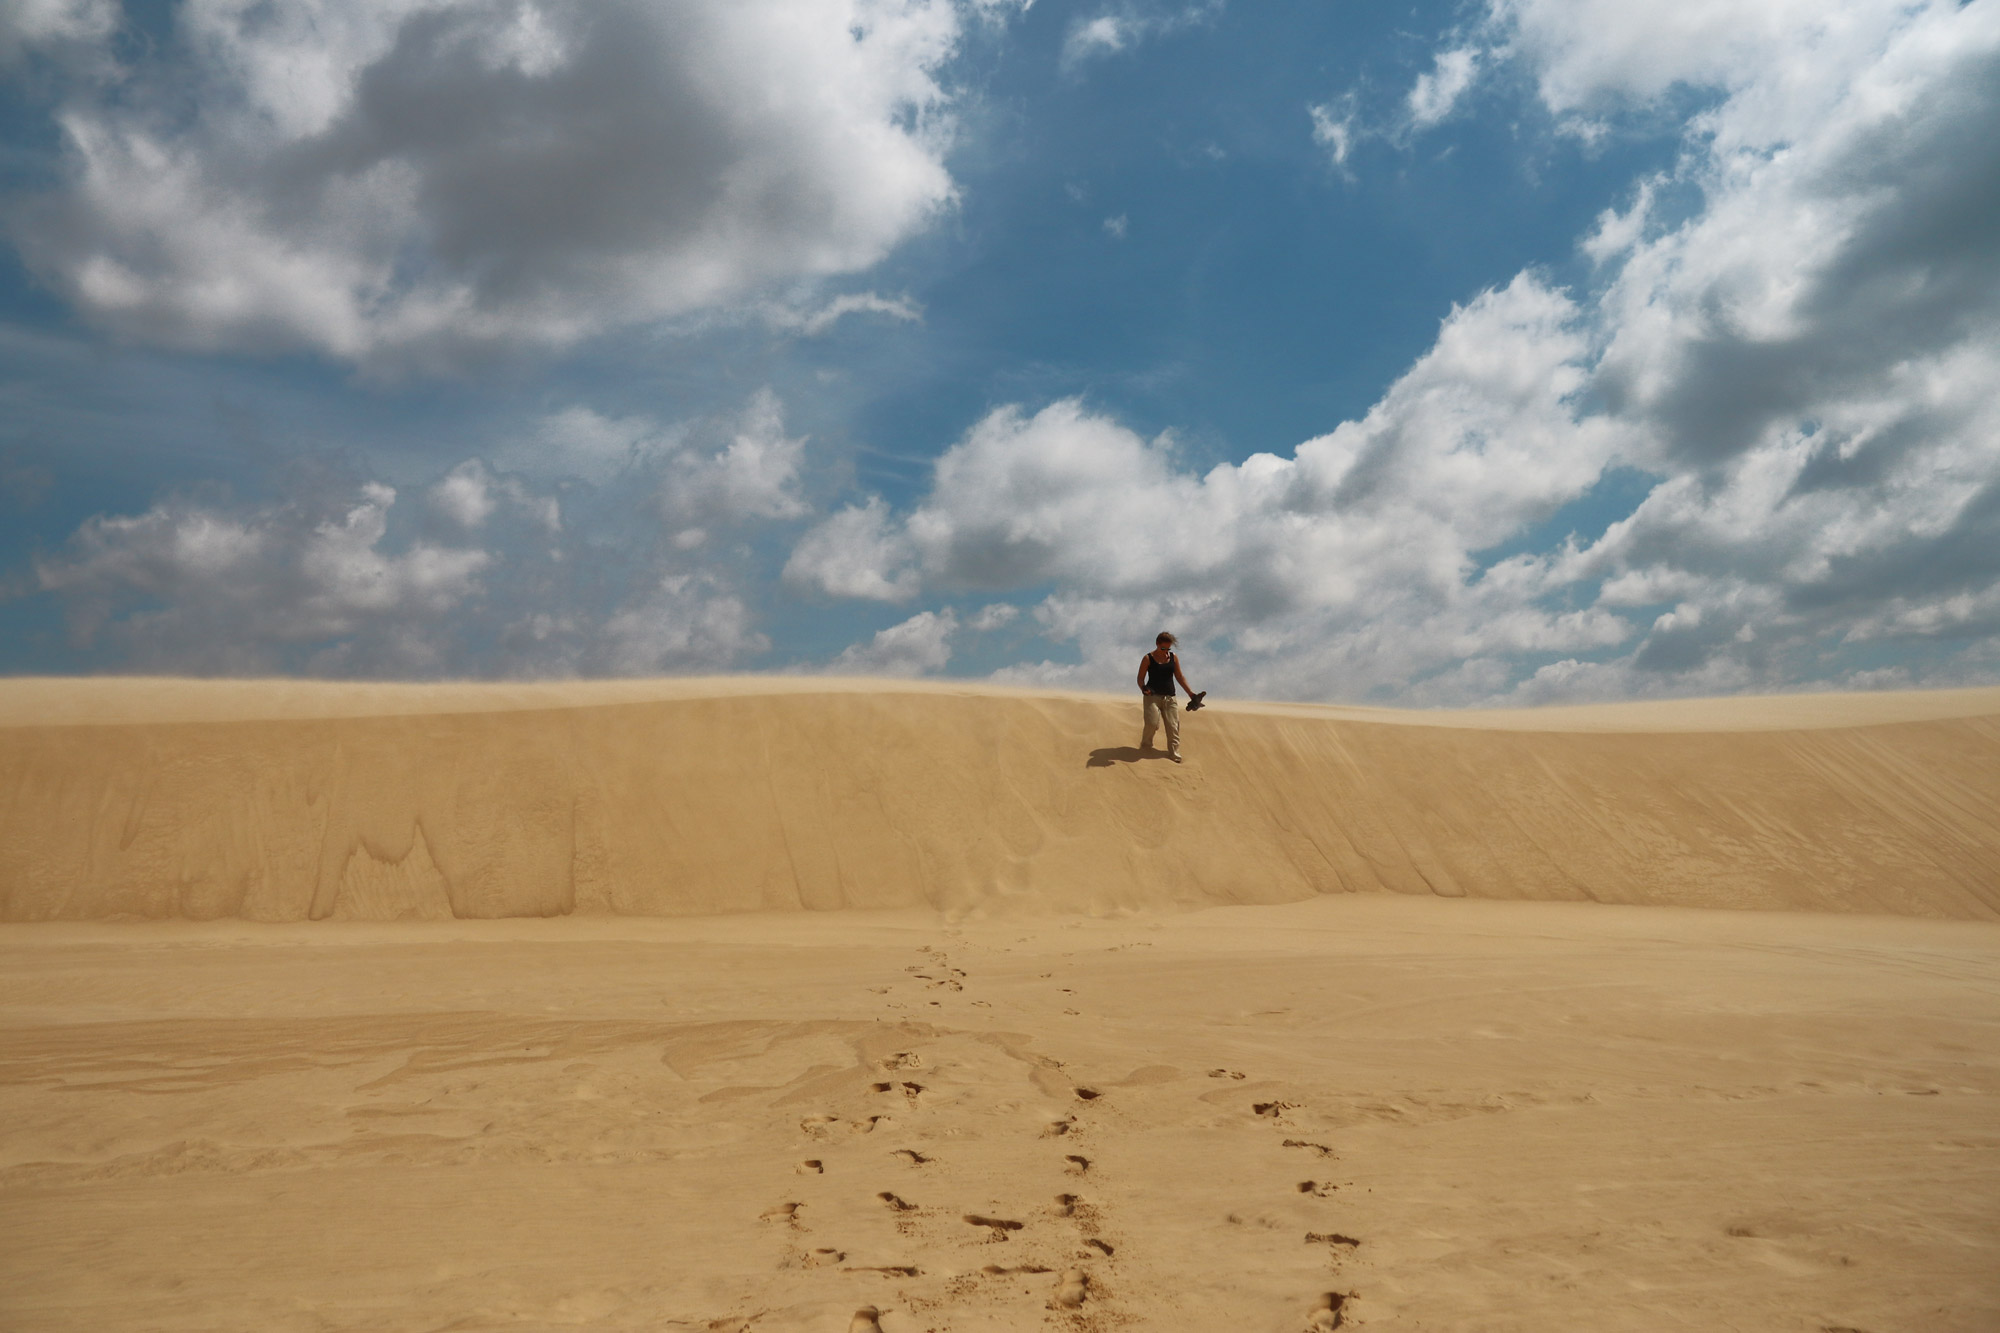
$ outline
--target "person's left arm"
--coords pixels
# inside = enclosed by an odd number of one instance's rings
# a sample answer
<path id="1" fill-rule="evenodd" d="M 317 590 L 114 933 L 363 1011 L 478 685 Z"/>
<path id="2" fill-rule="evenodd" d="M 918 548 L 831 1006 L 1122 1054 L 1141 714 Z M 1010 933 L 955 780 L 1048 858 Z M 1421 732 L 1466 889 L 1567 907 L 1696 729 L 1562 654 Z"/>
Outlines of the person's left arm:
<path id="1" fill-rule="evenodd" d="M 1195 693 L 1182 671 L 1180 662 L 1176 653 L 1173 660 L 1175 678 L 1191 697 Z"/>

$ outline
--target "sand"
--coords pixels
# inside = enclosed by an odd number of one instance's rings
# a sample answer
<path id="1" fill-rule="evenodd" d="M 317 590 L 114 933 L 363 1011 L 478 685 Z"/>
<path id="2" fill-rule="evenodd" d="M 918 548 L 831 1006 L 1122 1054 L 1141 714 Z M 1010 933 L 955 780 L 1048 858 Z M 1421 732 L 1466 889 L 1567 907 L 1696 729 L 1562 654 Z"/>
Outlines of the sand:
<path id="1" fill-rule="evenodd" d="M 933 907 L 957 919 L 1027 910 L 1089 912 L 1292 901 L 1343 891 L 2000 918 L 2000 690 L 1710 701 L 1468 716 L 1226 703 L 1186 719 L 1188 765 L 1140 753 L 1136 700 L 978 687 L 763 679 L 492 686 L 390 686 L 116 680 L 0 683 L 0 920 L 207 919 L 422 919 Z"/>
<path id="2" fill-rule="evenodd" d="M 0 687 L 1 894 L 0 1328 L 30 1330 L 1210 1330 L 1989 1330 L 2000 1326 L 2000 743 L 2000 692 L 1700 703 L 1489 717 L 1246 706 L 1189 719 L 1189 765 L 1128 757 L 1130 701 L 953 688 L 747 682 L 528 687 L 247 687 L 123 681 Z"/>

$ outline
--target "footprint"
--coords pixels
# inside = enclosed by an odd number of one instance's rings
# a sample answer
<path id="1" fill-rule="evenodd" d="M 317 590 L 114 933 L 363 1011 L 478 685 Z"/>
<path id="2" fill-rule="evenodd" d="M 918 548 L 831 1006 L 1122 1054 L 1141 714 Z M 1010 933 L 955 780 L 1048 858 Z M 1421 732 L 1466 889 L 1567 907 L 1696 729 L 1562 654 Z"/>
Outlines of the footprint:
<path id="1" fill-rule="evenodd" d="M 1059 1137 L 1067 1134 L 1073 1126 L 1074 1122 L 1072 1118 L 1066 1117 L 1051 1122 L 1047 1125 L 1040 1136 L 1044 1138 Z"/>
<path id="2" fill-rule="evenodd" d="M 1282 1116 L 1287 1111 L 1297 1108 L 1297 1104 L 1281 1101 L 1273 1101 L 1253 1104 L 1253 1112 L 1259 1116 L 1267 1116 L 1275 1119 Z"/>
<path id="3" fill-rule="evenodd" d="M 907 1277 L 916 1277 L 921 1275 L 921 1271 L 916 1265 L 882 1265 L 878 1266 L 854 1266 L 842 1268 L 842 1272 L 870 1272 Z"/>
<path id="4" fill-rule="evenodd" d="M 1308 1232 L 1305 1237 L 1306 1243 L 1322 1243 L 1352 1247 L 1357 1247 L 1361 1244 L 1360 1240 L 1337 1233 L 1316 1233 Z"/>
<path id="5" fill-rule="evenodd" d="M 980 1271 L 989 1276 L 1006 1276 L 1020 1274 L 1043 1274 L 1053 1271 L 1044 1266 L 1033 1264 L 1010 1267 L 993 1264 L 987 1264 Z"/>
<path id="6" fill-rule="evenodd" d="M 1062 1274 L 1053 1299 L 1056 1306 L 1068 1309 L 1079 1309 L 1085 1303 L 1089 1282 L 1087 1274 L 1083 1270 L 1071 1269 Z"/>
<path id="7" fill-rule="evenodd" d="M 1114 1247 L 1098 1238 L 1085 1239 L 1084 1244 L 1097 1250 L 1107 1257 L 1114 1255 Z"/>
<path id="8" fill-rule="evenodd" d="M 877 1198 L 886 1204 L 893 1210 L 899 1212 L 915 1211 L 919 1206 L 910 1203 L 891 1192 L 885 1192 L 878 1193 Z"/>
<path id="9" fill-rule="evenodd" d="M 1081 1100 L 1088 1101 L 1094 1101 L 1102 1095 L 1098 1090 L 1082 1087 L 1078 1087 L 1073 1090 L 1076 1097 Z"/>
<path id="10" fill-rule="evenodd" d="M 1070 1217 L 1074 1215 L 1077 1206 L 1081 1201 L 1081 1197 L 1074 1194 L 1065 1193 L 1055 1196 L 1055 1212 L 1058 1217 Z"/>
<path id="11" fill-rule="evenodd" d="M 990 1239 L 994 1241 L 1006 1241 L 1008 1232 L 1022 1230 L 1025 1224 L 1019 1221 L 984 1217 L 977 1215 L 967 1214 L 961 1219 L 967 1224 L 989 1228 L 991 1233 Z"/>
<path id="12" fill-rule="evenodd" d="M 895 1151 L 891 1154 L 911 1165 L 918 1166 L 930 1163 L 933 1159 L 914 1150 L 904 1149 Z"/>
<path id="13" fill-rule="evenodd" d="M 880 1313 L 877 1307 L 865 1306 L 855 1312 L 850 1322 L 848 1333 L 882 1333 L 879 1318 Z"/>
<path id="14" fill-rule="evenodd" d="M 795 1168 L 795 1173 L 803 1175 L 808 1174 L 824 1174 L 823 1162 L 819 1159 L 803 1159 Z"/>
<path id="15" fill-rule="evenodd" d="M 839 1122 L 839 1117 L 829 1114 L 815 1114 L 804 1118 L 799 1122 L 801 1131 L 812 1137 L 824 1138 L 829 1137 L 833 1126 Z"/>
<path id="16" fill-rule="evenodd" d="M 810 1268 L 838 1264 L 844 1261 L 846 1253 L 830 1248 L 821 1247 L 814 1250 L 806 1256 L 805 1265 Z"/>
<path id="17" fill-rule="evenodd" d="M 1297 1188 L 1299 1193 L 1312 1195 L 1316 1197 L 1327 1197 L 1339 1187 L 1330 1182 L 1317 1182 L 1309 1180 L 1299 1182 Z"/>
<path id="18" fill-rule="evenodd" d="M 1343 1307 L 1348 1297 L 1339 1292 L 1327 1292 L 1321 1296 L 1307 1316 L 1306 1325 L 1307 1333 L 1324 1333 L 1337 1328 L 1343 1323 Z"/>
<path id="19" fill-rule="evenodd" d="M 1208 1076 L 1212 1078 L 1227 1078 L 1237 1080 L 1245 1079 L 1246 1075 L 1241 1072 L 1219 1068 L 1208 1071 Z"/>
<path id="20" fill-rule="evenodd" d="M 797 1212 L 803 1205 L 798 1202 L 786 1202 L 768 1208 L 760 1214 L 760 1219 L 766 1221 L 782 1221 L 797 1227 L 798 1223 Z"/>
<path id="21" fill-rule="evenodd" d="M 1065 1159 L 1066 1165 L 1065 1170 L 1072 1174 L 1080 1175 L 1088 1171 L 1091 1165 L 1090 1159 L 1080 1155 L 1067 1155 Z"/>
<path id="22" fill-rule="evenodd" d="M 897 1052 L 878 1062 L 880 1068 L 892 1072 L 904 1069 L 922 1068 L 925 1062 L 920 1054 L 913 1052 Z"/>
<path id="23" fill-rule="evenodd" d="M 905 1096 L 913 1100 L 924 1091 L 923 1085 L 913 1082 L 905 1081 L 900 1085 Z"/>
<path id="24" fill-rule="evenodd" d="M 1318 1157 L 1329 1158 L 1335 1156 L 1334 1150 L 1328 1146 L 1320 1143 L 1291 1139 L 1282 1140 L 1282 1147 L 1311 1149 Z"/>

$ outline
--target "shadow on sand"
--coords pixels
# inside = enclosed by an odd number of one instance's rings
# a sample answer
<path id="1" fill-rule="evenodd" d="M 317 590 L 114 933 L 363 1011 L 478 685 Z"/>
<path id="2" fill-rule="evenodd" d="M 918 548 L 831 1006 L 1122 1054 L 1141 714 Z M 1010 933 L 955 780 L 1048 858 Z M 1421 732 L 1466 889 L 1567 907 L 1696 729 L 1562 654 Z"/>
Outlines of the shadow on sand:
<path id="1" fill-rule="evenodd" d="M 1092 751 L 1085 767 L 1099 768 L 1110 767 L 1117 763 L 1128 763 L 1146 760 L 1166 760 L 1169 756 L 1162 750 L 1140 750 L 1133 746 L 1099 748 Z"/>

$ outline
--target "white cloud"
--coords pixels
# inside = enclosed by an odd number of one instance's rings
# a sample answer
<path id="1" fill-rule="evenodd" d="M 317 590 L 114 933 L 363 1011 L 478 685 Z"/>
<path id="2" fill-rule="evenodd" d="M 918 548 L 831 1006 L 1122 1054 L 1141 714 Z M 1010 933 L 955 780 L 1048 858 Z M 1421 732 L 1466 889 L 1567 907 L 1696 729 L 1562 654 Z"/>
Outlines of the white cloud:
<path id="1" fill-rule="evenodd" d="M 849 646 L 834 661 L 830 669 L 836 674 L 912 677 L 943 668 L 951 657 L 950 641 L 957 628 L 955 613 L 948 608 L 940 612 L 921 612 L 907 620 L 875 634 L 870 641 Z"/>
<path id="2" fill-rule="evenodd" d="M 33 49 L 64 57 L 72 57 L 105 41 L 117 28 L 120 15 L 116 0 L 11 0 L 0 8 L 0 69 L 16 62 Z"/>
<path id="3" fill-rule="evenodd" d="M 664 577 L 643 597 L 611 617 L 603 626 L 603 663 L 614 676 L 723 671 L 770 647 L 768 638 L 752 629 L 752 612 L 741 598 L 721 588 L 713 579 L 689 573 Z"/>
<path id="4" fill-rule="evenodd" d="M 799 518 L 808 511 L 800 489 L 808 437 L 787 435 L 782 401 L 767 387 L 756 392 L 733 418 L 701 419 L 665 424 L 642 414 L 614 418 L 585 405 L 572 405 L 542 417 L 522 438 L 503 444 L 496 454 L 511 469 L 545 478 L 577 476 L 595 485 L 653 489 L 662 516 L 678 524 L 715 528 L 752 521 Z"/>
<path id="5" fill-rule="evenodd" d="M 1335 167 L 1344 167 L 1357 139 L 1356 119 L 1350 105 L 1337 114 L 1333 104 L 1310 105 L 1307 109 L 1311 119 L 1313 140 L 1327 151 Z"/>
<path id="6" fill-rule="evenodd" d="M 685 446 L 690 430 L 686 423 L 668 427 L 644 416 L 613 418 L 584 405 L 572 405 L 541 418 L 528 438 L 505 448 L 504 459 L 515 467 L 548 475 L 574 475 L 599 484 L 678 452 Z"/>
<path id="7" fill-rule="evenodd" d="M 1542 100 L 1556 112 L 1590 111 L 1614 102 L 1652 102 L 1677 84 L 1729 88 L 1759 87 L 1771 104 L 1782 103 L 1791 88 L 1837 79 L 1882 52 L 1889 31 L 1911 10 L 1939 10 L 1938 4 L 1905 0 L 1761 0 L 1753 5 L 1726 0 L 1687 0 L 1671 5 L 1637 5 L 1618 0 L 1489 0 L 1491 20 L 1533 67 Z M 1835 68 L 1825 65 L 1829 56 L 1842 57 Z"/>
<path id="8" fill-rule="evenodd" d="M 1161 8 L 1128 2 L 1116 10 L 1073 21 L 1067 31 L 1060 58 L 1061 68 L 1072 71 L 1090 60 L 1114 55 L 1151 39 L 1169 35 L 1210 21 L 1224 8 L 1224 0 L 1201 0 L 1174 8 Z"/>
<path id="9" fill-rule="evenodd" d="M 426 497 L 432 510 L 463 530 L 480 529 L 505 500 L 522 511 L 544 532 L 554 534 L 561 530 L 560 504 L 554 496 L 534 494 L 518 477 L 498 477 L 482 459 L 468 459 L 450 470 L 431 487 Z"/>
<path id="10" fill-rule="evenodd" d="M 798 493 L 799 473 L 807 437 L 785 435 L 781 403 L 768 387 L 753 396 L 726 446 L 710 456 L 686 448 L 669 459 L 662 495 L 663 510 L 680 521 L 702 520 L 705 526 L 756 519 L 786 519 L 804 515 L 808 509 Z"/>
<path id="11" fill-rule="evenodd" d="M 1127 235 L 1129 223 L 1127 215 L 1122 214 L 1105 218 L 1102 224 L 1104 231 L 1115 240 L 1124 240 Z"/>
<path id="12" fill-rule="evenodd" d="M 1856 5 L 1835 23 L 1819 8 L 1689 7 L 1700 41 L 1659 34 L 1656 12 L 1606 5 L 1511 7 L 1544 26 L 1513 31 L 1508 49 L 1537 73 L 1551 111 L 1640 105 L 1677 82 L 1707 81 L 1719 98 L 1689 129 L 1681 162 L 1578 240 L 1600 271 L 1592 290 L 1565 295 L 1530 273 L 1452 313 L 1434 344 L 1366 415 L 1294 450 L 1192 473 L 1165 438 L 1149 441 L 1074 402 L 992 412 L 939 460 L 932 488 L 907 514 L 878 523 L 879 576 L 915 565 L 927 590 L 1047 588 L 1034 617 L 1047 638 L 1074 646 L 1072 660 L 1010 667 L 1005 678 L 1097 686 L 1130 675 L 1127 659 L 1165 625 L 1182 634 L 1195 675 L 1233 692 L 1446 703 L 1722 692 L 1823 682 L 1990 678 L 2000 662 L 2000 300 L 2000 236 L 1992 229 L 2000 155 L 2000 4 Z M 1654 478 L 1643 501 L 1588 541 L 1536 526 L 1594 491 L 1613 467 Z M 1857 652 L 1895 643 L 1906 653 L 1893 678 Z M 1698 205 L 1667 216 L 1654 202 L 1665 189 Z"/>
<path id="13" fill-rule="evenodd" d="M 469 460 L 455 468 L 431 488 L 429 497 L 432 507 L 462 528 L 475 529 L 482 525 L 498 505 L 493 493 L 493 478 L 483 462 Z"/>
<path id="14" fill-rule="evenodd" d="M 815 309 L 804 311 L 775 305 L 766 310 L 766 321 L 775 327 L 799 332 L 807 337 L 819 337 L 845 316 L 852 314 L 873 314 L 904 322 L 921 322 L 922 309 L 907 296 L 890 298 L 871 291 L 840 295 Z"/>
<path id="15" fill-rule="evenodd" d="M 796 544 L 782 573 L 786 583 L 840 597 L 902 602 L 915 595 L 920 585 L 912 547 L 900 531 L 891 531 L 888 505 L 879 497 L 871 497 L 864 505 L 846 507 L 807 532 Z"/>
<path id="16" fill-rule="evenodd" d="M 274 669 L 300 650 L 329 649 L 337 658 L 306 659 L 331 664 L 359 655 L 376 671 L 435 671 L 442 662 L 437 623 L 471 597 L 492 557 L 484 550 L 411 542 L 396 554 L 383 549 L 396 490 L 370 482 L 353 503 L 317 518 L 308 504 L 270 505 L 233 512 L 211 505 L 166 501 L 137 516 L 93 518 L 82 525 L 61 553 L 37 562 L 38 582 L 67 605 L 73 636 L 82 645 L 110 637 L 134 659 L 153 669 L 236 672 Z"/>
<path id="17" fill-rule="evenodd" d="M 1589 488 L 1606 462 L 1612 437 L 1576 414 L 1586 348 L 1573 305 L 1525 278 L 1453 314 L 1433 351 L 1408 373 L 1366 419 L 1301 446 L 1290 459 L 1264 454 L 1196 476 L 1177 466 L 1171 439 L 1149 441 L 1069 400 L 1029 416 L 1012 407 L 993 412 L 938 461 L 932 490 L 897 530 L 880 528 L 879 549 L 905 560 L 903 539 L 933 587 L 1010 589 L 1056 584 L 1036 614 L 1050 637 L 1079 643 L 1085 662 L 1066 678 L 1098 678 L 1167 622 L 1192 639 L 1229 639 L 1237 686 L 1305 696 L 1392 682 L 1467 650 L 1482 634 L 1494 650 L 1575 652 L 1617 642 L 1631 631 L 1613 612 L 1541 607 L 1546 582 L 1539 568 L 1511 565 L 1481 576 L 1471 555 Z M 889 565 L 848 570 L 855 584 L 902 571 Z"/>
<path id="18" fill-rule="evenodd" d="M 1433 70 L 1418 77 L 1407 99 L 1407 110 L 1413 127 L 1421 129 L 1437 124 L 1449 115 L 1461 97 L 1473 85 L 1481 52 L 1469 47 L 1443 51 L 1437 54 Z"/>
<path id="19" fill-rule="evenodd" d="M 649 506 L 643 491 L 611 491 L 581 531 L 564 530 L 553 497 L 474 458 L 449 469 L 423 491 L 429 516 L 407 513 L 394 488 L 378 483 L 308 487 L 300 494 L 269 503 L 165 500 L 140 515 L 93 517 L 36 567 L 37 586 L 64 606 L 74 640 L 117 663 L 150 670 L 234 673 L 295 671 L 334 676 L 645 674 L 732 670 L 771 646 L 740 587 L 744 570 L 736 552 L 688 554 L 669 543 L 652 558 L 633 558 L 631 533 L 645 530 Z M 440 523 L 460 541 L 439 541 L 423 534 Z M 480 545 L 459 544 L 476 529 Z"/>
<path id="20" fill-rule="evenodd" d="M 1013 604 L 1001 602 L 988 604 L 980 609 L 967 623 L 967 628 L 980 633 L 989 632 L 1006 626 L 1017 620 L 1021 610 Z"/>
<path id="21" fill-rule="evenodd" d="M 37 273 L 94 322 L 129 338 L 199 349 L 308 348 L 387 372 L 511 344 L 567 344 L 608 328 L 740 302 L 768 285 L 865 270 L 953 199 L 943 162 L 948 104 L 933 75 L 955 47 L 960 19 L 950 0 L 352 0 L 203 0 L 176 9 L 177 32 L 110 79 L 74 78 L 57 119 L 68 144 L 63 184 L 13 214 L 15 239 Z M 98 6 L 58 7 L 81 32 Z"/>
<path id="22" fill-rule="evenodd" d="M 1064 65 L 1073 65 L 1096 56 L 1112 54 L 1124 49 L 1129 39 L 1125 22 L 1115 15 L 1102 15 L 1076 23 L 1071 29 L 1065 40 L 1062 58 Z"/>

